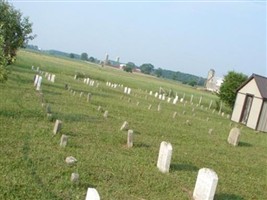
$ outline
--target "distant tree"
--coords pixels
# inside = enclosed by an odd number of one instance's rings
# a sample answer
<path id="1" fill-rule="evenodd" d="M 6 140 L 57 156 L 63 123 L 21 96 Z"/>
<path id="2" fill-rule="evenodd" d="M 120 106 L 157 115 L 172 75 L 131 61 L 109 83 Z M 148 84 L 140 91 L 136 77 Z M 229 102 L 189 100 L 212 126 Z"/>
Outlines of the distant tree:
<path id="1" fill-rule="evenodd" d="M 133 70 L 136 66 L 133 62 L 128 62 L 124 68 L 122 69 L 127 72 L 132 72 Z"/>
<path id="2" fill-rule="evenodd" d="M 7 63 L 6 56 L 5 58 L 4 52 L 2 47 L 4 42 L 3 36 L 1 34 L 1 26 L 0 28 L 0 82 L 5 82 L 7 79 L 8 78 Z"/>
<path id="3" fill-rule="evenodd" d="M 141 72 L 145 74 L 149 74 L 153 71 L 154 67 L 152 64 L 146 63 L 147 64 L 142 64 L 140 67 Z"/>
<path id="4" fill-rule="evenodd" d="M 155 73 L 157 77 L 161 77 L 163 73 L 163 70 L 160 68 L 159 68 L 155 70 Z"/>
<path id="5" fill-rule="evenodd" d="M 70 53 L 69 56 L 71 58 L 75 58 L 75 57 L 74 53 Z"/>
<path id="6" fill-rule="evenodd" d="M 241 84 L 245 81 L 246 81 L 248 77 L 245 75 L 241 73 L 233 72 L 235 71 L 231 71 L 225 76 L 224 77 L 224 81 L 221 86 L 220 89 L 220 91 L 218 95 L 221 101 L 222 101 L 231 108 L 235 107 L 234 106 L 235 101 L 236 97 L 236 91 Z"/>
<path id="7" fill-rule="evenodd" d="M 15 59 L 16 54 L 17 50 L 21 47 L 25 47 L 28 41 L 33 39 L 36 36 L 30 35 L 32 32 L 32 23 L 29 22 L 29 18 L 27 17 L 22 17 L 22 13 L 18 10 L 15 10 L 13 6 L 8 3 L 7 1 L 3 1 L 1 0 L 0 3 L 0 17 L 1 33 L 3 38 L 3 42 L 2 46 L 4 54 L 8 62 L 8 64 L 11 64 Z"/>
<path id="8" fill-rule="evenodd" d="M 91 56 L 92 57 L 89 57 L 88 61 L 92 62 L 96 62 L 96 59 L 95 58 Z"/>
<path id="9" fill-rule="evenodd" d="M 88 58 L 88 54 L 86 53 L 82 53 L 81 56 L 81 60 L 86 60 L 87 62 Z"/>
<path id="10" fill-rule="evenodd" d="M 188 82 L 188 86 L 189 85 L 193 87 L 196 85 L 197 85 L 197 81 L 193 80 L 192 80 Z"/>

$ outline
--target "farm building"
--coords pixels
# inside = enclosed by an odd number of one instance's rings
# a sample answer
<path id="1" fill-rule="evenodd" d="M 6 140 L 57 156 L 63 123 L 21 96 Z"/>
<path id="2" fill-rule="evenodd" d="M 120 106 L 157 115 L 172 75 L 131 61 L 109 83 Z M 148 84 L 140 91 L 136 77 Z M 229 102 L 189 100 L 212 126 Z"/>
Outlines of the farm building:
<path id="1" fill-rule="evenodd" d="M 242 123 L 251 128 L 260 131 L 267 132 L 267 78 L 259 75 L 253 74 L 250 78 L 237 89 L 237 94 L 235 103 L 231 119 L 233 121 Z"/>

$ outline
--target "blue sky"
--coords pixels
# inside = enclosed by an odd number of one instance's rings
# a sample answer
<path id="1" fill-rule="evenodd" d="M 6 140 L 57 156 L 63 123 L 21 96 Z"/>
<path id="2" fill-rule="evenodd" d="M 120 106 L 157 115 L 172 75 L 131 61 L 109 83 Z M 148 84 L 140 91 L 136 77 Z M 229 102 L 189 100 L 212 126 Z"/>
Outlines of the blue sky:
<path id="1" fill-rule="evenodd" d="M 226 75 L 228 71 L 232 70 L 243 73 L 249 76 L 253 73 L 267 76 L 266 55 L 266 1 L 260 1 L 159 1 L 68 1 L 9 1 L 15 8 L 20 10 L 24 16 L 28 16 L 33 24 L 33 32 L 38 36 L 30 44 L 38 45 L 41 49 L 53 49 L 80 54 L 84 52 L 99 59 L 104 59 L 106 52 L 112 60 L 119 56 L 121 62 L 134 62 L 137 66 L 146 63 L 151 63 L 157 68 L 169 69 L 206 77 L 209 69 L 214 68 L 217 76 Z"/>

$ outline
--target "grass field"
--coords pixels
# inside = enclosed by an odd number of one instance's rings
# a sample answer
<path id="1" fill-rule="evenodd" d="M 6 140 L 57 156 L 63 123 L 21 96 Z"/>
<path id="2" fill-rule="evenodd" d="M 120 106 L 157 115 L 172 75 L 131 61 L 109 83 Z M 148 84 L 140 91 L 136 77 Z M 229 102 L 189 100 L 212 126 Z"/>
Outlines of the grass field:
<path id="1" fill-rule="evenodd" d="M 207 109 L 211 99 L 215 101 L 217 97 L 209 93 L 179 84 L 174 82 L 134 73 L 128 73 L 114 69 L 68 59 L 64 59 L 20 50 L 16 63 L 12 67 L 12 72 L 7 83 L 0 85 L 0 120 L 1 124 L 0 135 L 1 154 L 0 165 L 0 199 L 85 199 L 86 192 L 88 187 L 93 187 L 97 189 L 102 199 L 115 200 L 163 200 L 191 199 L 194 188 L 198 170 L 204 167 L 213 169 L 218 175 L 219 179 L 216 192 L 215 199 L 220 200 L 260 200 L 267 199 L 267 133 L 260 133 L 233 123 L 227 118 L 212 112 L 214 105 L 211 110 Z M 163 175 L 156 167 L 159 148 L 161 141 L 166 141 L 172 143 L 173 151 L 170 172 Z M 154 92 L 158 91 L 160 86 L 169 91 L 171 89 L 181 97 L 185 92 L 185 99 L 188 103 L 192 94 L 194 94 L 194 105 L 179 103 L 175 105 L 160 100 L 148 94 L 150 90 Z M 33 65 L 43 71 L 56 74 L 55 84 L 50 82 L 43 75 L 42 92 L 37 92 L 33 86 L 33 78 L 36 72 L 30 69 Z M 239 146 L 235 147 L 228 145 L 227 140 L 230 129 L 235 126 L 239 126 L 242 130 Z M 119 130 L 124 121 L 128 121 L 130 128 L 134 130 L 134 148 L 126 148 L 127 132 Z M 98 87 L 85 85 L 82 79 L 74 80 L 74 74 L 80 72 L 99 83 Z M 132 88 L 132 93 L 128 95 L 123 94 L 123 88 L 111 88 L 106 86 L 106 82 L 119 83 Z M 57 135 L 53 136 L 54 119 L 60 119 L 63 123 L 63 129 Z M 68 145 L 64 148 L 59 146 L 61 134 L 69 135 Z M 66 156 L 74 156 L 79 161 L 73 166 L 68 166 L 65 162 Z M 78 184 L 73 184 L 70 180 L 71 172 L 79 172 L 80 180 Z M 42 105 L 42 97 L 45 104 L 50 106 L 53 115 L 52 119 L 47 118 L 46 109 Z M 203 97 L 202 104 L 204 108 L 196 107 L 201 95 Z M 92 93 L 92 99 L 88 103 L 86 97 L 88 93 Z M 65 89 L 67 83 L 76 94 Z M 107 109 L 109 113 L 108 118 L 104 118 L 103 113 Z M 157 106 L 161 101 L 161 111 L 157 111 Z M 171 117 L 176 110 L 177 114 L 176 119 Z M 185 124 L 186 120 L 190 120 L 191 125 Z M 102 106 L 102 111 L 98 111 L 98 106 Z M 212 128 L 213 134 L 207 133 Z M 148 110 L 149 103 L 153 107 Z M 85 93 L 81 98 L 80 92 Z M 191 109 L 195 108 L 194 115 Z"/>

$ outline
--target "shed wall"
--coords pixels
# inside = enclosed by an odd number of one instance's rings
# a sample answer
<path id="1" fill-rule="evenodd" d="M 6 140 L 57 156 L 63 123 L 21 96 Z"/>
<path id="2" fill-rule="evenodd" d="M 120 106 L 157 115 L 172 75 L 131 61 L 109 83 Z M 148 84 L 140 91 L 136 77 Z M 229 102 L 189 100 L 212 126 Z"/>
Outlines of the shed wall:
<path id="1" fill-rule="evenodd" d="M 237 122 L 241 121 L 240 120 L 240 119 L 242 112 L 243 107 L 246 95 L 239 93 L 238 92 L 236 99 L 232 115 L 231 120 Z"/>
<path id="2" fill-rule="evenodd" d="M 260 113 L 261 113 L 262 101 L 263 100 L 255 97 L 254 96 L 252 105 L 249 115 L 248 120 L 246 125 L 251 128 L 254 129 L 258 128 L 257 127 L 258 122 Z"/>

